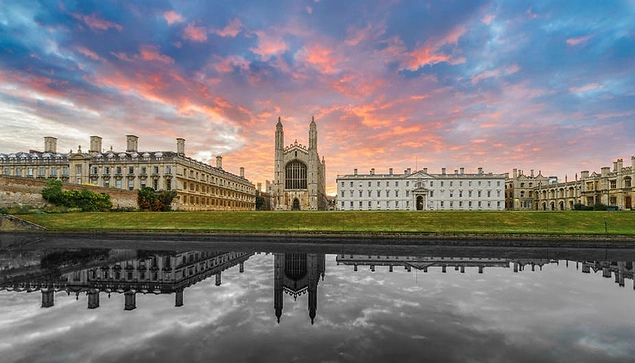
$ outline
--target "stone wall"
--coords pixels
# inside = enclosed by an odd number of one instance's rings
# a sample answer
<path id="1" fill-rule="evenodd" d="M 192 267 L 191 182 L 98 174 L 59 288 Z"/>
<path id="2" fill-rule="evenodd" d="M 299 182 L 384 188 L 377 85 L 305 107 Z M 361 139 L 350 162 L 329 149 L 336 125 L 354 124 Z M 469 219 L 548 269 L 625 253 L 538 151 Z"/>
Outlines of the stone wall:
<path id="1" fill-rule="evenodd" d="M 0 176 L 0 208 L 5 207 L 14 207 L 28 205 L 38 207 L 42 207 L 46 205 L 46 201 L 42 198 L 41 193 L 46 184 L 45 180 L 7 176 Z M 137 192 L 112 188 L 106 188 L 94 186 L 70 184 L 65 183 L 61 186 L 65 190 L 79 190 L 86 189 L 96 193 L 104 193 L 109 194 L 114 208 L 137 208 Z"/>

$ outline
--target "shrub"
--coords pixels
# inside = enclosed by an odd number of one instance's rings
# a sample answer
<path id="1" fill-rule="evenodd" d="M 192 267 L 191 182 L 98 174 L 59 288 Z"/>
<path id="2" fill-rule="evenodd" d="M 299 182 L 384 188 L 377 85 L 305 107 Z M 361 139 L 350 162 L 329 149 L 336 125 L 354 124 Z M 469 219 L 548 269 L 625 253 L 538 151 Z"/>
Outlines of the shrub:
<path id="1" fill-rule="evenodd" d="M 140 190 L 139 189 L 137 201 L 140 210 L 153 211 L 170 211 L 172 202 L 177 196 L 176 191 L 164 191 L 156 192 L 153 188 L 147 187 Z"/>
<path id="2" fill-rule="evenodd" d="M 42 197 L 47 201 L 61 207 L 74 208 L 78 208 L 84 211 L 106 211 L 112 209 L 112 203 L 108 194 L 102 193 L 95 193 L 86 189 L 65 191 L 62 190 L 62 181 L 55 179 L 49 179 L 42 191 Z"/>

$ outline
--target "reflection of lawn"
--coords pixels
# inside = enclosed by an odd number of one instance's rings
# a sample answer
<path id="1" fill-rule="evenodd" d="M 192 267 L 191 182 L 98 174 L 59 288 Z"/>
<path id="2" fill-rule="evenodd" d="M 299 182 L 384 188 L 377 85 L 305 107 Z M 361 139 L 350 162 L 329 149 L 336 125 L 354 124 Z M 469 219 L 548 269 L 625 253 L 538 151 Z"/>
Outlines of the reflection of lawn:
<path id="1" fill-rule="evenodd" d="M 614 212 L 570 211 L 566 212 L 456 211 L 418 212 L 394 211 L 368 211 L 364 212 L 338 211 L 334 212 L 151 212 L 105 213 L 36 214 L 20 216 L 25 219 L 44 226 L 52 230 L 93 230 L 97 229 L 118 230 L 191 230 L 230 231 L 341 232 L 426 232 L 449 233 L 502 233 L 557 234 L 614 234 L 635 235 L 635 212 Z"/>

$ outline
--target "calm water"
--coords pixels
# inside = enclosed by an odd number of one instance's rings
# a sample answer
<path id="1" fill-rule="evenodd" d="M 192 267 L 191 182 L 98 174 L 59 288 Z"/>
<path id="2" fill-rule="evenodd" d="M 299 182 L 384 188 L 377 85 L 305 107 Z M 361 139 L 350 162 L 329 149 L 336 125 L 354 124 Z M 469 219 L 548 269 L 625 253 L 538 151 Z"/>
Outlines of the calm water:
<path id="1" fill-rule="evenodd" d="M 295 249 L 270 252 L 245 249 L 237 252 L 215 249 L 167 251 L 130 250 L 107 248 L 96 249 L 76 248 L 66 250 L 5 248 L 0 255 L 0 362 L 107 362 L 136 361 L 169 362 L 424 362 L 635 362 L 635 290 L 632 261 L 603 261 L 582 256 L 572 259 L 522 258 L 522 251 L 505 256 L 464 257 L 461 253 L 378 255 L 364 251 L 328 254 Z"/>

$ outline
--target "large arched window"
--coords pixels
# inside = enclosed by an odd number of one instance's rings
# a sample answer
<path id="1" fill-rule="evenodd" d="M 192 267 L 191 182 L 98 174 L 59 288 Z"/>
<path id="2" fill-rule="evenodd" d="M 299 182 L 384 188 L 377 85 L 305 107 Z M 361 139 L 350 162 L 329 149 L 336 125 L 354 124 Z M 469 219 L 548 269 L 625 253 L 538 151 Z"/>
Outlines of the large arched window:
<path id="1" fill-rule="evenodd" d="M 307 168 L 305 164 L 297 160 L 295 160 L 288 163 L 285 168 L 285 189 L 307 189 Z"/>

